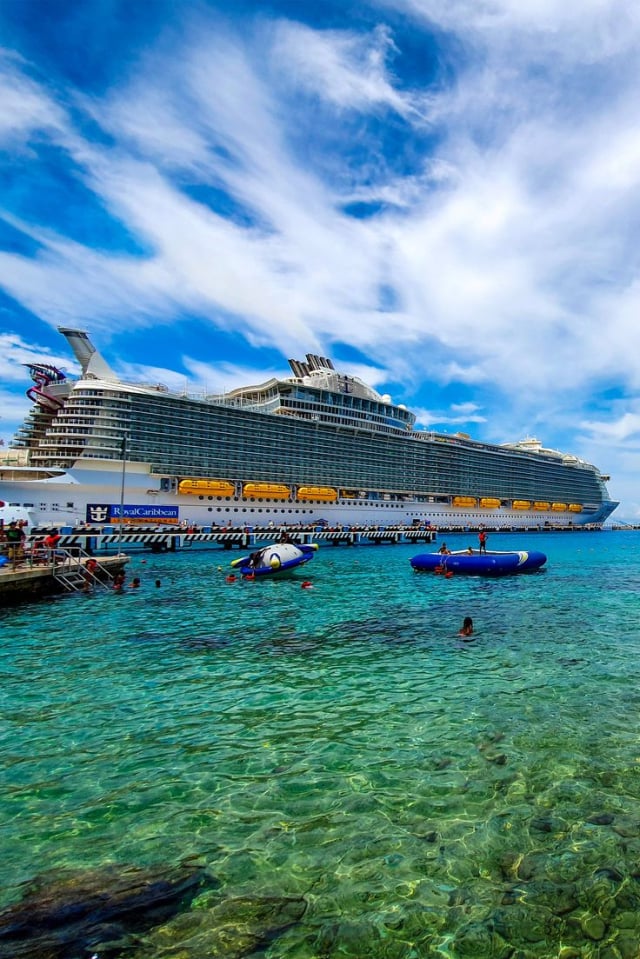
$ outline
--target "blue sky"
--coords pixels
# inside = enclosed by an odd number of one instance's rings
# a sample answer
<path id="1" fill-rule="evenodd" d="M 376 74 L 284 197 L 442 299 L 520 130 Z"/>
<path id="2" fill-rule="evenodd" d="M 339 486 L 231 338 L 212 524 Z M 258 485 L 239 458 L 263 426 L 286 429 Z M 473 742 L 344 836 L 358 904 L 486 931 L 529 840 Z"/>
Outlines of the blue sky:
<path id="1" fill-rule="evenodd" d="M 221 2 L 151 0 L 9 0 L 0 7 L 0 436 L 8 443 L 28 408 L 26 361 L 36 359 L 75 369 L 57 325 L 82 327 L 122 377 L 214 392 L 288 372 L 286 359 L 317 351 L 414 410 L 422 426 L 501 443 L 535 434 L 545 445 L 581 456 L 611 474 L 610 493 L 621 502 L 618 518 L 640 519 L 640 374 L 638 316 L 640 301 L 640 6 L 610 0 L 383 0 L 232 0 Z"/>

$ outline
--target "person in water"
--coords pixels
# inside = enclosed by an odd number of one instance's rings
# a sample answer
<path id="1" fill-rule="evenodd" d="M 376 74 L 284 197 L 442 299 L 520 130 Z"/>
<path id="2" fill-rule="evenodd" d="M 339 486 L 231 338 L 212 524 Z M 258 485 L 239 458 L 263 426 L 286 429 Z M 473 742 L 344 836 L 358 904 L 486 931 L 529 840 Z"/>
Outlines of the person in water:
<path id="1" fill-rule="evenodd" d="M 449 555 L 451 554 L 451 552 L 448 548 L 446 543 L 444 541 L 438 551 L 440 554 Z"/>
<path id="2" fill-rule="evenodd" d="M 462 627 L 460 630 L 458 635 L 462 637 L 467 637 L 473 635 L 473 621 L 471 617 L 468 616 L 464 618 Z"/>

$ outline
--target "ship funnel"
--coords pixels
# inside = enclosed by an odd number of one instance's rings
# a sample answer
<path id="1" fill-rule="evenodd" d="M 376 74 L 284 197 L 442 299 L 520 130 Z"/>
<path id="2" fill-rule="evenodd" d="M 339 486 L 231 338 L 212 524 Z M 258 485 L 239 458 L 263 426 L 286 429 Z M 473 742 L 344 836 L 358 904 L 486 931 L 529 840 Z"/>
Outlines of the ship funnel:
<path id="1" fill-rule="evenodd" d="M 112 380 L 118 381 L 117 376 L 93 345 L 86 332 L 80 330 L 64 328 L 58 328 L 59 332 L 66 338 L 82 370 L 83 377 Z"/>

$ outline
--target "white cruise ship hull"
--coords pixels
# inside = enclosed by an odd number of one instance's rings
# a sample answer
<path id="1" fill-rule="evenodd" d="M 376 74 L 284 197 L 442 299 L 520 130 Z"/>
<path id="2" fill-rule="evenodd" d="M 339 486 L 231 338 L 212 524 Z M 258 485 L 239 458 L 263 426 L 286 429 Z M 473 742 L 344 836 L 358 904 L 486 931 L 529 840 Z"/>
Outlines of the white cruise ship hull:
<path id="1" fill-rule="evenodd" d="M 146 464 L 111 461 L 86 465 L 79 463 L 67 471 L 41 478 L 42 471 L 6 467 L 0 468 L 0 521 L 23 520 L 30 528 L 46 526 L 119 525 L 122 504 L 125 525 L 170 526 L 181 524 L 224 527 L 326 524 L 330 526 L 379 526 L 427 524 L 435 527 L 488 528 L 570 528 L 601 524 L 616 507 L 612 502 L 574 512 L 568 509 L 554 510 L 516 508 L 506 505 L 497 508 L 457 507 L 450 503 L 430 502 L 428 497 L 397 497 L 366 490 L 353 491 L 353 496 L 340 496 L 336 502 L 298 501 L 293 497 L 286 500 L 237 496 L 186 495 L 162 489 L 162 478 L 151 474 Z"/>

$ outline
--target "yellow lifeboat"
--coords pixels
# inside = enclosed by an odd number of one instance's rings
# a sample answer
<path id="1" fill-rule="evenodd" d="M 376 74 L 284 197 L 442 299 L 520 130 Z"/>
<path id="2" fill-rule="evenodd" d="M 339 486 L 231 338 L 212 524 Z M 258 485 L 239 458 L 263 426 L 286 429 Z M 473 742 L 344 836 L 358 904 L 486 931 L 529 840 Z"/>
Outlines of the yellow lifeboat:
<path id="1" fill-rule="evenodd" d="M 297 491 L 297 499 L 302 501 L 313 500 L 327 502 L 332 502 L 336 500 L 338 496 L 337 490 L 333 488 L 320 486 L 300 486 Z"/>
<path id="2" fill-rule="evenodd" d="M 550 502 L 546 501 L 535 501 L 533 504 L 533 509 L 539 511 L 546 511 L 550 509 Z"/>
<path id="3" fill-rule="evenodd" d="M 477 507 L 477 500 L 475 497 L 467 496 L 454 496 L 452 502 L 453 506 L 470 508 L 471 507 Z"/>
<path id="4" fill-rule="evenodd" d="M 558 502 L 552 502 L 551 507 L 552 511 L 559 512 L 563 512 L 567 510 L 567 504 Z"/>
<path id="5" fill-rule="evenodd" d="M 204 495 L 230 497 L 235 494 L 235 489 L 234 484 L 223 480 L 184 479 L 179 483 L 178 490 L 179 494 Z"/>
<path id="6" fill-rule="evenodd" d="M 288 486 L 281 484 L 261 483 L 254 482 L 244 484 L 243 489 L 243 496 L 246 498 L 254 498 L 284 500 L 289 499 L 291 495 L 291 491 Z"/>
<path id="7" fill-rule="evenodd" d="M 527 510 L 531 508 L 531 501 L 527 500 L 513 500 L 512 507 L 516 510 Z"/>
<path id="8" fill-rule="evenodd" d="M 568 506 L 568 510 L 571 512 L 578 513 L 582 512 L 582 505 L 580 504 L 570 503 Z"/>
<path id="9" fill-rule="evenodd" d="M 489 497 L 484 497 L 480 499 L 480 506 L 486 508 L 494 509 L 499 508 L 501 504 L 501 500 L 497 498 Z"/>

